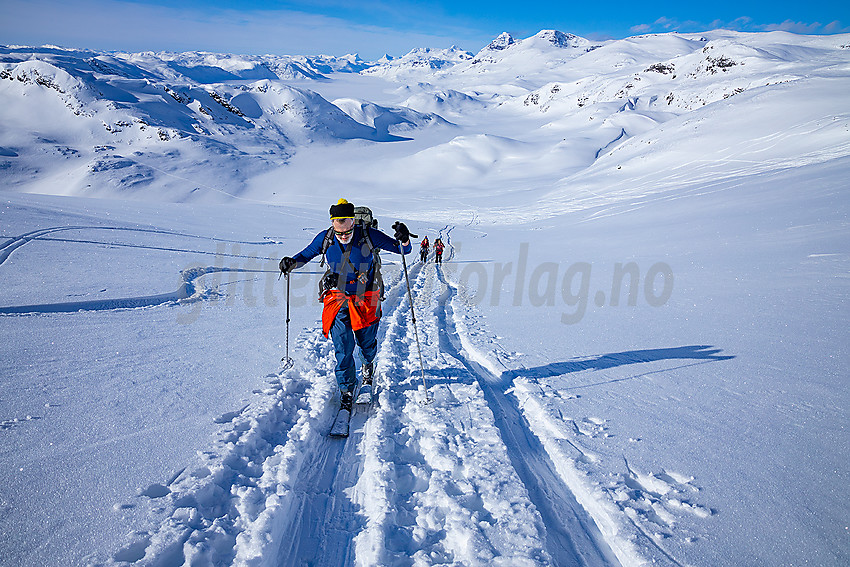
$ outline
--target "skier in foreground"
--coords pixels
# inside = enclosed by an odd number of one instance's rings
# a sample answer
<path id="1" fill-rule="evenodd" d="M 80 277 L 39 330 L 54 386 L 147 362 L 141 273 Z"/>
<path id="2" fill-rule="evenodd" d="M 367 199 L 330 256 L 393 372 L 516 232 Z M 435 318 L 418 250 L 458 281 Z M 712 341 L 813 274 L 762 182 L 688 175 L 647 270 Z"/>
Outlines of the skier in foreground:
<path id="1" fill-rule="evenodd" d="M 400 254 L 400 243 L 405 255 L 411 252 L 410 233 L 404 223 L 396 222 L 393 226 L 395 240 L 377 229 L 355 224 L 354 205 L 341 198 L 338 203 L 330 207 L 331 230 L 320 232 L 306 248 L 293 257 L 284 257 L 280 263 L 280 269 L 285 275 L 304 265 L 323 252 L 329 268 L 320 285 L 320 299 L 324 305 L 322 317 L 323 332 L 327 338 L 329 331 L 333 341 L 336 357 L 335 375 L 341 391 L 341 410 L 351 411 L 356 378 L 354 355 L 355 342 L 361 348 L 363 384 L 371 384 L 377 347 L 377 331 L 381 315 L 379 290 L 375 278 L 375 264 L 372 249 L 376 248 Z"/>

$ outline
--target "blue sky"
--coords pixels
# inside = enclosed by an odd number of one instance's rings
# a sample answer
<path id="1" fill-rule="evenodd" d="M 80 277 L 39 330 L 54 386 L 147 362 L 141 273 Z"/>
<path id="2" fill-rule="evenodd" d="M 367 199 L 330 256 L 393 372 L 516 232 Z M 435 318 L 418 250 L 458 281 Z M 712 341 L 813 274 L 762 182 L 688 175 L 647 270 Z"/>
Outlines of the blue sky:
<path id="1" fill-rule="evenodd" d="M 386 53 L 400 56 L 415 47 L 447 47 L 454 45 L 475 52 L 504 30 L 521 39 L 544 29 L 556 29 L 594 39 L 620 38 L 643 33 L 703 31 L 718 28 L 752 31 L 782 30 L 811 34 L 850 33 L 850 2 L 761 1 L 755 0 L 688 2 L 635 2 L 631 0 L 581 1 L 577 2 L 538 0 L 532 2 L 487 0 L 461 1 L 360 0 L 279 1 L 247 0 L 237 3 L 212 0 L 68 0 L 64 2 L 44 0 L 4 0 L 0 20 L 0 43 L 31 45 L 51 44 L 102 50 L 164 50 L 177 51 L 196 50 L 259 54 L 334 54 L 359 53 L 364 59 L 375 59 Z"/>

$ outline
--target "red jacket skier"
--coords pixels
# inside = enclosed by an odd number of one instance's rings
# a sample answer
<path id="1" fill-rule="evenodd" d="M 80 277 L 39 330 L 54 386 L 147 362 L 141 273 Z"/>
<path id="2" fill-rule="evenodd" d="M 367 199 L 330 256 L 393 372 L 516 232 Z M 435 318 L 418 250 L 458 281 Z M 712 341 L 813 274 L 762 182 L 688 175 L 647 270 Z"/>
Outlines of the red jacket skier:
<path id="1" fill-rule="evenodd" d="M 442 263 L 442 256 L 444 249 L 444 245 L 441 239 L 437 238 L 434 245 L 435 253 L 435 263 Z"/>

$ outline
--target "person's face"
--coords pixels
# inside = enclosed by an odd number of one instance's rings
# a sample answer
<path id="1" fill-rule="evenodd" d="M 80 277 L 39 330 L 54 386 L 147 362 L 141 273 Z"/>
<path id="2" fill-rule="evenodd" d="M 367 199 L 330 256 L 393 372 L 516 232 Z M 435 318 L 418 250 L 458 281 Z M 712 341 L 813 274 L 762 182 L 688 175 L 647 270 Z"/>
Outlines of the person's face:
<path id="1" fill-rule="evenodd" d="M 345 219 L 333 219 L 333 228 L 338 241 L 343 244 L 348 244 L 353 237 L 354 218 L 347 218 Z"/>

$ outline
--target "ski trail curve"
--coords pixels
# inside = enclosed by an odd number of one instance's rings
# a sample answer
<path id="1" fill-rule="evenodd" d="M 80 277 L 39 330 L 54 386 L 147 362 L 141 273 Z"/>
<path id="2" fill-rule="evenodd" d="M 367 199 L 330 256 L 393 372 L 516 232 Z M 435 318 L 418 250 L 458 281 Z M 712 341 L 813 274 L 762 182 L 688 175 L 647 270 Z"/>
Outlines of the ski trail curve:
<path id="1" fill-rule="evenodd" d="M 268 240 L 260 242 L 235 240 L 200 236 L 191 234 L 165 230 L 110 226 L 91 226 L 82 225 L 76 226 L 51 227 L 32 231 L 8 238 L 0 247 L 0 264 L 4 263 L 15 250 L 26 244 L 50 234 L 67 231 L 82 231 L 87 230 L 110 231 L 119 231 L 141 233 L 189 238 L 219 242 L 260 246 L 274 244 Z"/>
<path id="2" fill-rule="evenodd" d="M 260 270 L 219 267 L 195 267 L 180 272 L 181 283 L 176 290 L 160 294 L 91 300 L 6 306 L 0 307 L 0 315 L 17 314 L 35 314 L 71 313 L 82 311 L 104 311 L 122 309 L 132 309 L 199 300 L 211 295 L 197 292 L 194 283 L 196 279 L 209 273 L 222 272 L 241 272 L 260 273 Z M 47 236 L 55 233 L 69 231 L 99 231 L 140 233 L 250 245 L 261 245 L 274 244 L 270 241 L 256 242 L 206 237 L 166 230 L 108 226 L 79 226 L 51 227 L 37 230 L 10 237 L 0 245 L 0 265 L 10 258 L 11 254 L 23 246 L 34 241 L 53 240 L 76 242 L 87 244 L 105 244 L 111 246 L 123 246 L 176 252 L 244 257 L 218 251 L 214 252 L 150 246 L 136 243 L 104 242 L 88 240 L 73 240 L 53 238 Z"/>
<path id="3" fill-rule="evenodd" d="M 123 309 L 134 309 L 179 303 L 188 303 L 201 300 L 213 296 L 212 290 L 198 291 L 194 282 L 199 278 L 208 274 L 224 272 L 253 273 L 265 273 L 260 270 L 252 270 L 236 268 L 208 267 L 195 267 L 181 272 L 181 284 L 175 291 L 159 294 L 119 298 L 38 304 L 10 306 L 0 307 L 0 315 L 48 314 L 63 313 L 74 313 L 82 311 L 109 311 Z"/>

